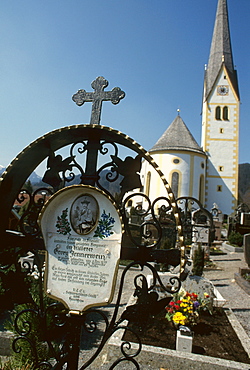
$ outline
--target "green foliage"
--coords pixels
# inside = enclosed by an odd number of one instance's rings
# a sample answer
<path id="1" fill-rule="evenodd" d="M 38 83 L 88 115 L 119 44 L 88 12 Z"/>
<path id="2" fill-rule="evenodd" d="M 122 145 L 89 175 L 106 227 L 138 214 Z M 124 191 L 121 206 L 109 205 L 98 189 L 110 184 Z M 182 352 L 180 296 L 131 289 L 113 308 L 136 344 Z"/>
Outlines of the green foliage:
<path id="1" fill-rule="evenodd" d="M 204 267 L 204 259 L 205 255 L 204 254 L 204 250 L 201 245 L 202 244 L 198 244 L 198 246 L 197 250 L 194 251 L 193 266 L 193 267 L 192 271 L 193 275 L 202 276 Z"/>
<path id="2" fill-rule="evenodd" d="M 23 334 L 22 338 L 18 339 L 15 346 L 17 353 L 14 351 L 9 361 L 0 366 L 0 370 L 35 370 L 37 362 L 43 361 L 49 359 L 52 355 L 47 344 L 47 340 L 52 341 L 56 351 L 58 347 L 58 340 L 61 336 L 61 327 L 56 326 L 55 317 L 57 317 L 57 322 L 64 317 L 66 309 L 64 309 L 62 305 L 51 308 L 47 313 L 46 318 L 43 314 L 43 307 L 47 307 L 55 301 L 48 297 L 40 290 L 42 282 L 41 279 L 43 272 L 43 268 L 38 269 L 36 264 L 31 275 L 26 273 L 28 272 L 16 270 L 13 263 L 10 268 L 1 276 L 0 285 L 0 293 L 2 293 L 1 301 L 5 302 L 9 291 L 15 296 L 10 300 L 12 306 L 9 312 L 9 318 L 4 322 L 5 329 L 12 331 L 18 337 Z M 44 255 L 36 261 L 39 266 L 43 266 Z M 12 293 L 16 286 L 14 294 Z"/>
<path id="3" fill-rule="evenodd" d="M 35 369 L 36 355 L 37 354 L 38 358 L 36 359 L 39 361 L 45 360 L 49 358 L 48 346 L 44 344 L 44 333 L 45 325 L 44 320 L 41 320 L 33 304 L 23 304 L 21 305 L 17 305 L 10 315 L 10 320 L 5 323 L 5 328 L 13 332 L 18 336 L 19 334 L 16 329 L 14 325 L 14 321 L 18 314 L 20 314 L 19 318 L 16 321 L 16 326 L 19 330 L 27 334 L 22 339 L 18 340 L 15 346 L 17 349 L 21 349 L 17 353 L 13 351 L 11 363 L 15 365 L 13 368 L 28 369 L 32 370 Z M 34 353 L 31 343 L 32 343 L 36 349 L 36 354 Z M 23 311 L 22 315 L 19 313 Z"/>
<path id="4" fill-rule="evenodd" d="M 236 245 L 240 247 L 243 245 L 243 235 L 242 235 L 238 232 L 232 231 L 228 237 L 228 242 L 229 240 L 230 245 Z"/>
<path id="5" fill-rule="evenodd" d="M 243 278 L 250 283 L 250 273 L 247 273 L 243 275 Z"/>
<path id="6" fill-rule="evenodd" d="M 20 349 L 17 353 L 13 351 L 11 362 L 5 365 L 4 370 L 20 369 L 21 370 L 34 370 L 37 363 L 48 360 L 53 355 L 50 350 L 47 344 L 47 340 L 52 341 L 56 351 L 58 348 L 57 338 L 59 338 L 61 333 L 61 328 L 56 327 L 54 319 L 54 315 L 56 314 L 58 318 L 63 316 L 66 310 L 61 308 L 55 307 L 54 309 L 47 313 L 46 317 L 40 314 L 39 280 L 29 277 L 30 281 L 30 290 L 33 302 L 16 305 L 14 309 L 11 311 L 9 320 L 5 321 L 5 329 L 13 332 L 18 337 L 21 331 L 24 335 L 21 339 L 17 341 L 15 348 Z M 44 295 L 43 298 L 43 303 L 45 307 L 54 302 L 54 301 Z"/>
<path id="7" fill-rule="evenodd" d="M 26 363 L 20 364 L 16 359 L 12 357 L 5 361 L 3 363 L 1 359 L 0 360 L 0 369 L 3 370 L 30 370 L 34 369 L 34 368 L 33 364 L 30 364 L 29 361 L 26 361 Z"/>

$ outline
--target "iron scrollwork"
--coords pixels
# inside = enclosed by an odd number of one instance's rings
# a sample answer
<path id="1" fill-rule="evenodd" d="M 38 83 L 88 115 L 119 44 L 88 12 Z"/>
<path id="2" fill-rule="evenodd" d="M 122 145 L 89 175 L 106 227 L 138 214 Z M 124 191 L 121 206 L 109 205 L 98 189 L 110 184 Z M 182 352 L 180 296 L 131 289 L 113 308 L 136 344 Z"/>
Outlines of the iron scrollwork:
<path id="1" fill-rule="evenodd" d="M 1 269 L 15 266 L 15 277 L 26 276 L 31 283 L 36 285 L 38 293 L 35 299 L 28 288 L 25 300 L 26 306 L 15 316 L 15 325 L 17 336 L 14 342 L 14 351 L 23 351 L 28 345 L 33 355 L 35 368 L 40 370 L 85 369 L 96 359 L 111 336 L 119 330 L 132 331 L 128 323 L 145 317 L 146 310 L 148 318 L 166 305 L 172 297 L 160 299 L 157 292 L 158 286 L 170 296 L 179 290 L 181 285 L 180 276 L 171 275 L 168 286 L 164 285 L 156 268 L 163 264 L 169 272 L 171 266 L 176 267 L 180 265 L 181 251 L 176 246 L 180 241 L 180 222 L 176 217 L 178 210 L 175 206 L 170 187 L 165 185 L 170 195 L 160 197 L 152 201 L 147 195 L 140 191 L 142 184 L 140 174 L 142 159 L 150 161 L 149 157 L 134 141 L 126 139 L 118 133 L 114 134 L 110 128 L 103 132 L 104 129 L 91 127 L 83 138 L 70 143 L 69 154 L 64 157 L 57 150 L 49 151 L 47 165 L 43 180 L 53 188 L 47 187 L 36 190 L 32 195 L 27 189 L 20 192 L 19 200 L 23 213 L 17 225 L 17 230 L 9 233 L 7 246 L 14 245 L 12 256 Z M 47 199 L 59 189 L 74 183 L 96 186 L 111 196 L 117 207 L 122 218 L 125 230 L 122 242 L 121 258 L 131 261 L 122 271 L 115 303 L 108 308 L 108 314 L 98 309 L 90 309 L 76 315 L 60 304 L 45 296 L 43 289 L 43 273 L 44 255 L 41 253 L 44 247 L 37 221 L 37 217 Z M 78 364 L 79 356 L 81 332 L 90 335 L 98 332 L 101 325 L 100 343 L 90 358 L 82 365 Z M 134 350 L 132 344 L 126 341 L 121 346 L 121 357 L 112 364 L 110 369 L 118 368 L 125 360 L 139 370 L 140 367 L 136 358 L 141 351 L 140 335 L 134 333 L 139 346 Z M 120 309 L 125 278 L 134 266 L 139 266 L 140 270 L 134 279 L 135 303 L 127 306 L 126 310 L 121 314 Z M 119 152 L 119 145 L 126 145 L 133 154 L 122 157 Z M 18 261 L 30 251 L 34 257 L 32 264 L 25 258 L 21 265 Z M 150 287 L 143 273 L 146 269 L 150 271 L 153 279 Z M 35 340 L 34 332 L 39 333 Z M 133 202 L 133 209 L 128 206 Z M 158 171 L 154 163 L 154 170 Z M 103 164 L 105 158 L 109 159 Z M 113 138 L 118 138 L 117 143 Z M 139 196 L 141 201 L 137 203 Z M 25 199 L 27 204 L 23 206 Z"/>

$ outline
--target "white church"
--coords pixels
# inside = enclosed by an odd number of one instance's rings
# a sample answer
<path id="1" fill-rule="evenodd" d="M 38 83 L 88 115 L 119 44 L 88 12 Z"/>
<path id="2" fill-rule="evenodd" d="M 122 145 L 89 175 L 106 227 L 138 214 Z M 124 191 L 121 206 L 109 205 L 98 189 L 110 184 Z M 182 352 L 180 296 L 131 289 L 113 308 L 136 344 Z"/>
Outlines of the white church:
<path id="1" fill-rule="evenodd" d="M 171 187 L 176 198 L 184 196 L 193 197 L 199 200 L 205 208 L 210 211 L 215 203 L 224 214 L 231 215 L 237 207 L 238 195 L 238 157 L 239 135 L 239 111 L 240 101 L 236 70 L 234 68 L 229 26 L 227 0 L 218 0 L 216 16 L 208 64 L 205 69 L 202 115 L 202 126 L 201 145 L 198 144 L 179 114 L 177 116 L 153 147 L 148 151 L 160 168 Z M 164 193 L 163 185 L 160 178 L 150 169 L 150 165 L 144 161 L 141 172 L 144 191 L 150 198 L 154 199 Z"/>

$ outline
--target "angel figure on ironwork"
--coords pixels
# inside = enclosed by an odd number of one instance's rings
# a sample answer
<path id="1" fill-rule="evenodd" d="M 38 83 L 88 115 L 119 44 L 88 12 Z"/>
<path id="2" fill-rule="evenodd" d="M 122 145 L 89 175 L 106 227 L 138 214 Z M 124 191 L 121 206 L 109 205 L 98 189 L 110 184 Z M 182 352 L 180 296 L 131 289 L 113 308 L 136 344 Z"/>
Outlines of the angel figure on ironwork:
<path id="1" fill-rule="evenodd" d="M 71 171 L 72 169 L 72 165 L 70 165 L 75 156 L 71 156 L 63 160 L 61 155 L 56 155 L 56 157 L 54 152 L 52 152 L 49 157 L 47 163 L 47 168 L 48 168 L 44 175 L 42 179 L 42 181 L 50 185 L 56 190 L 58 190 L 62 180 L 59 174 L 61 172 L 65 173 L 67 170 Z"/>
<path id="2" fill-rule="evenodd" d="M 139 154 L 134 158 L 133 158 L 129 156 L 124 159 L 126 160 L 123 160 L 116 156 L 112 155 L 111 156 L 114 166 L 114 170 L 118 172 L 119 174 L 123 176 L 123 178 L 120 184 L 121 192 L 121 197 L 128 191 L 130 191 L 136 188 L 140 188 L 143 186 L 142 185 L 139 173 L 141 169 L 141 155 Z"/>

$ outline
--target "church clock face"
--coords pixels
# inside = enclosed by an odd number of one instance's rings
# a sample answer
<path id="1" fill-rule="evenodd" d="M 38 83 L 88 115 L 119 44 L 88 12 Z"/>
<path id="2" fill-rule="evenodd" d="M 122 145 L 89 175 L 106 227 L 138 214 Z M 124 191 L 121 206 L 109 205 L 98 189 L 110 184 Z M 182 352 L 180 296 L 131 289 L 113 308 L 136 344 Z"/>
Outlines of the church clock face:
<path id="1" fill-rule="evenodd" d="M 228 95 L 229 90 L 228 86 L 222 85 L 220 86 L 218 86 L 217 91 L 218 95 L 222 95 L 223 96 Z"/>

